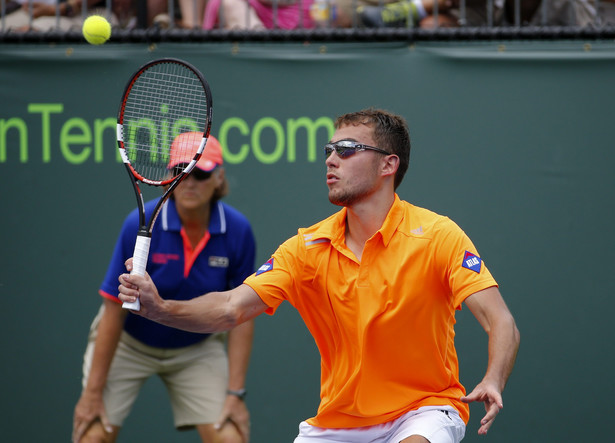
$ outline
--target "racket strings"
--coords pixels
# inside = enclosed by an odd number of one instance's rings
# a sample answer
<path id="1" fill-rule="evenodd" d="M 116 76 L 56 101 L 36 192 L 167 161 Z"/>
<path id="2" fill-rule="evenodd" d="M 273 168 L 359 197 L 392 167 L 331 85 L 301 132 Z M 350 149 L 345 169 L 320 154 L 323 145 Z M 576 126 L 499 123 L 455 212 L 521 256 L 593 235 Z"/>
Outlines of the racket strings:
<path id="1" fill-rule="evenodd" d="M 127 97 L 124 110 L 123 136 L 125 149 L 134 170 L 146 179 L 156 181 L 168 179 L 173 175 L 168 166 L 171 158 L 192 159 L 199 145 L 198 140 L 193 143 L 172 143 L 181 133 L 202 131 L 205 126 L 208 115 L 207 97 L 200 79 L 191 69 L 175 63 L 160 63 L 149 67 L 138 76 Z M 174 151 L 171 157 L 172 146 Z"/>

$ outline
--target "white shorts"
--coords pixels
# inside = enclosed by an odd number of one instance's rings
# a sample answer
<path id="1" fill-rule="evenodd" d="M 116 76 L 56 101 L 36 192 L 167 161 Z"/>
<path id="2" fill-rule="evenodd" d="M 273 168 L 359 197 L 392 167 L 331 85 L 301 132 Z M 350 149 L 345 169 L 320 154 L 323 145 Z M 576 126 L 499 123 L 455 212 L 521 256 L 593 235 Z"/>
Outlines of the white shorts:
<path id="1" fill-rule="evenodd" d="M 313 426 L 304 421 L 299 425 L 299 434 L 293 443 L 340 443 L 344 442 L 361 443 L 398 443 L 402 440 L 413 435 L 419 435 L 427 439 L 432 443 L 459 443 L 465 435 L 465 424 L 455 409 L 449 406 L 426 406 L 409 412 L 394 420 L 383 424 L 357 428 L 328 429 Z"/>

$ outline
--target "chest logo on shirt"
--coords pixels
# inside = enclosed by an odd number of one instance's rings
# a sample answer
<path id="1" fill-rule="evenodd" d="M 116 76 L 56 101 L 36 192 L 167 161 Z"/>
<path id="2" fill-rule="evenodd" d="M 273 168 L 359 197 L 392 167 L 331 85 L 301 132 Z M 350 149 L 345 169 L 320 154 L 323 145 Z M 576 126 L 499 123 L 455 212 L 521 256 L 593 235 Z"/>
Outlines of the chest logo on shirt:
<path id="1" fill-rule="evenodd" d="M 151 259 L 153 263 L 158 264 L 164 265 L 168 263 L 170 261 L 176 261 L 180 259 L 180 257 L 178 254 L 166 253 L 153 253 Z"/>
<path id="2" fill-rule="evenodd" d="M 462 263 L 462 267 L 464 267 L 477 273 L 480 273 L 482 264 L 482 259 L 469 251 L 465 251 L 464 258 Z"/>
<path id="3" fill-rule="evenodd" d="M 229 261 L 228 257 L 213 256 L 209 256 L 208 263 L 210 267 L 223 268 L 228 268 L 229 266 Z"/>
<path id="4" fill-rule="evenodd" d="M 271 258 L 259 268 L 256 273 L 257 276 L 265 272 L 269 271 L 273 269 L 273 258 Z"/>

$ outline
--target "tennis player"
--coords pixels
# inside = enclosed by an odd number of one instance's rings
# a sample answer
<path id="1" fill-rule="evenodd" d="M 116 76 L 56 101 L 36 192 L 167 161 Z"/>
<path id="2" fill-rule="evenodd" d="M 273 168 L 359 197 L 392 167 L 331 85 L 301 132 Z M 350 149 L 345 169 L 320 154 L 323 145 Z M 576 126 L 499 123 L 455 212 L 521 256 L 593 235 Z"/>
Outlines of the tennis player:
<path id="1" fill-rule="evenodd" d="M 181 429 L 196 428 L 203 442 L 210 443 L 228 442 L 245 443 L 249 442 L 249 413 L 243 400 L 245 395 L 245 380 L 252 344 L 253 322 L 249 321 L 230 330 L 228 335 L 188 332 L 161 325 L 123 310 L 118 296 L 117 277 L 125 270 L 124 261 L 133 254 L 139 216 L 135 209 L 126 219 L 100 292 L 104 300 L 102 308 L 92 325 L 84 360 L 83 390 L 74 412 L 73 441 L 108 442 L 115 440 L 142 386 L 150 376 L 159 375 L 169 392 L 176 428 Z M 220 200 L 228 191 L 220 145 L 214 137 L 209 137 L 202 155 L 191 174 L 180 183 L 162 209 L 153 230 L 147 270 L 166 299 L 187 300 L 209 291 L 226 290 L 240 285 L 247 276 L 254 272 L 255 242 L 249 221 L 240 213 Z M 169 168 L 185 165 L 192 158 L 182 158 L 177 147 L 184 143 L 199 143 L 204 134 L 183 133 L 175 139 L 171 148 Z M 157 201 L 146 203 L 146 218 L 150 217 Z"/>
<path id="2" fill-rule="evenodd" d="M 282 244 L 268 261 L 238 287 L 230 291 L 212 293 L 187 301 L 162 300 L 151 277 L 120 275 L 120 300 L 131 302 L 140 297 L 141 315 L 163 324 L 204 334 L 230 329 L 263 313 L 273 314 L 285 299 L 299 311 L 321 353 L 321 403 L 315 416 L 301 423 L 295 443 L 372 442 L 413 442 L 450 443 L 463 439 L 471 402 L 483 402 L 487 413 L 481 419 L 479 434 L 486 434 L 503 406 L 502 392 L 513 367 L 520 340 L 516 324 L 498 289 L 498 285 L 467 235 L 450 219 L 401 200 L 396 193 L 409 164 L 410 138 L 404 118 L 382 110 L 368 109 L 337 118 L 333 138 L 325 147 L 329 201 L 343 209 L 312 227 L 300 229 L 297 234 Z M 455 311 L 465 303 L 489 336 L 488 365 L 483 379 L 468 395 L 459 379 L 458 359 L 454 345 Z"/>

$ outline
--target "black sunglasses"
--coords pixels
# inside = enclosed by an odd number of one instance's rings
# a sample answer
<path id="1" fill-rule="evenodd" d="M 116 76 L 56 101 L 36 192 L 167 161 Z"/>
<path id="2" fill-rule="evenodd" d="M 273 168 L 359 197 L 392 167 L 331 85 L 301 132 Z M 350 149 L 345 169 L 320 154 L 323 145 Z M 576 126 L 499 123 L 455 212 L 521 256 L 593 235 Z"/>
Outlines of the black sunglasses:
<path id="1" fill-rule="evenodd" d="M 351 140 L 341 140 L 334 143 L 327 143 L 324 147 L 325 158 L 328 158 L 334 150 L 340 158 L 347 158 L 352 156 L 358 151 L 371 150 L 383 154 L 387 155 L 391 155 L 390 153 L 382 149 L 363 144 L 361 144 Z"/>
<path id="2" fill-rule="evenodd" d="M 204 181 L 210 179 L 215 169 L 211 171 L 204 171 L 196 167 L 194 167 L 189 176 L 193 178 L 198 181 Z M 181 164 L 173 167 L 173 175 L 176 176 L 180 174 L 184 170 L 186 166 L 185 164 Z"/>

